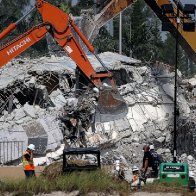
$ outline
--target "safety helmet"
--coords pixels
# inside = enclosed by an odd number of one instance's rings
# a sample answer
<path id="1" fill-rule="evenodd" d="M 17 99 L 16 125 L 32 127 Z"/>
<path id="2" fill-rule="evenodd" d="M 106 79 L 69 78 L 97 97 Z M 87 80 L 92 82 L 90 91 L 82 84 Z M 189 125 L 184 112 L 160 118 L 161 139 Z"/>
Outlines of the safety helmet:
<path id="1" fill-rule="evenodd" d="M 35 150 L 35 145 L 34 144 L 30 144 L 27 148 L 33 151 Z"/>
<path id="2" fill-rule="evenodd" d="M 189 171 L 189 177 L 195 178 L 194 177 L 194 172 L 193 171 Z"/>
<path id="3" fill-rule="evenodd" d="M 137 166 L 133 166 L 132 171 L 132 172 L 137 171 L 139 171 L 139 168 Z"/>
<path id="4" fill-rule="evenodd" d="M 150 146 L 150 150 L 154 150 L 154 145 L 150 145 L 149 148 Z"/>

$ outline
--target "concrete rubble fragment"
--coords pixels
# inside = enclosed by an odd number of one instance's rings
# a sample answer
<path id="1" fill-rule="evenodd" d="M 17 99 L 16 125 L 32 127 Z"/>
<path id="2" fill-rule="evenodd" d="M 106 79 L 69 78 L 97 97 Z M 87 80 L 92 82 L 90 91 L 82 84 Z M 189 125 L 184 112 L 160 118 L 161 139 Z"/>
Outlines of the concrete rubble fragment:
<path id="1" fill-rule="evenodd" d="M 35 118 L 36 117 L 36 113 L 35 108 L 31 105 L 30 105 L 27 103 L 26 103 L 23 108 L 25 113 L 27 113 L 25 114 L 32 118 Z"/>

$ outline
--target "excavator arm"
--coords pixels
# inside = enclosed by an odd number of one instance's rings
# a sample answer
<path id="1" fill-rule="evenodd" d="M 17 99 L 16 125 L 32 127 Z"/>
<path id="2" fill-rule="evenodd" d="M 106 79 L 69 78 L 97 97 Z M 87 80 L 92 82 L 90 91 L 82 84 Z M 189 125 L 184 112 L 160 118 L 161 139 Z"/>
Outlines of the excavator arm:
<path id="1" fill-rule="evenodd" d="M 4 66 L 7 63 L 12 59 L 14 58 L 23 52 L 31 46 L 40 40 L 45 37 L 45 36 L 48 31 L 46 27 L 46 25 L 40 25 L 36 26 L 31 29 L 17 38 L 6 44 L 1 47 L 0 48 L 0 67 Z"/>
<path id="2" fill-rule="evenodd" d="M 28 48 L 40 40 L 45 36 L 47 32 L 51 34 L 56 42 L 62 47 L 67 54 L 76 64 L 79 69 L 88 79 L 92 83 L 99 89 L 100 94 L 99 96 L 95 120 L 101 122 L 106 122 L 117 119 L 125 117 L 128 111 L 127 105 L 120 95 L 113 79 L 112 74 L 107 68 L 98 56 L 96 55 L 93 47 L 88 41 L 76 25 L 69 15 L 65 13 L 61 10 L 45 1 L 41 0 L 37 0 L 35 6 L 41 15 L 43 23 L 39 25 L 34 27 L 30 30 L 8 43 L 4 45 L 0 48 L 0 67 L 4 66 L 9 61 L 23 52 Z M 79 43 L 75 37 L 74 33 L 76 33 L 87 47 L 90 52 L 95 55 L 97 59 L 105 69 L 105 73 L 96 73 Z M 17 27 L 18 22 L 12 24 L 5 30 L 0 34 L 0 40 L 2 39 Z M 104 85 L 105 81 L 107 81 L 107 85 Z"/>
<path id="3" fill-rule="evenodd" d="M 86 24 L 83 30 L 85 34 L 92 43 L 95 37 L 96 37 L 98 33 L 100 28 L 126 8 L 136 2 L 138 0 L 122 0 L 118 1 L 114 0 L 109 0 L 101 10 L 100 12 L 96 14 L 93 18 L 87 18 Z M 169 0 L 144 0 L 146 3 L 153 11 L 158 17 L 161 21 L 167 22 L 171 24 L 170 32 L 175 38 L 176 34 L 176 31 L 177 23 L 175 18 L 170 18 L 171 14 L 164 14 L 162 10 L 162 5 L 167 4 L 173 4 L 175 14 L 176 12 L 177 14 L 177 10 L 175 5 Z M 180 25 L 178 29 L 178 31 L 179 43 L 192 60 L 196 63 L 196 31 L 194 32 L 188 32 L 184 31 L 182 25 Z M 104 0 L 99 0 L 103 5 Z M 185 22 L 187 22 L 191 21 L 189 19 L 185 19 L 188 20 Z M 182 12 L 179 13 L 182 15 Z"/>

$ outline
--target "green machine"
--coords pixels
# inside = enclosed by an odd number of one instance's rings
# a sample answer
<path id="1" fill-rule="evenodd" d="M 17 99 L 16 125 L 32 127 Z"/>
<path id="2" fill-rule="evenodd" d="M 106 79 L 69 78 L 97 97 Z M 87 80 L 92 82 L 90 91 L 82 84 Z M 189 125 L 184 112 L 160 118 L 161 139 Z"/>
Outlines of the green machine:
<path id="1" fill-rule="evenodd" d="M 189 171 L 188 164 L 186 163 L 161 163 L 160 168 L 160 182 L 171 183 L 171 182 L 178 183 L 185 187 L 188 187 L 189 179 Z"/>

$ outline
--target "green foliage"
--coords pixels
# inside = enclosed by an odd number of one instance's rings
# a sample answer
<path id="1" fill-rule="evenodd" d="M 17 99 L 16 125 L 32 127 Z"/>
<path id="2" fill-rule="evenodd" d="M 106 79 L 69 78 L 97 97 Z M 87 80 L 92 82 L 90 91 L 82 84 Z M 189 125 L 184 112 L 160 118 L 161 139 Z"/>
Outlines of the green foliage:
<path id="1" fill-rule="evenodd" d="M 26 6 L 29 1 L 30 0 L 14 0 L 16 1 L 10 0 L 2 0 L 2 2 L 0 4 L 0 30 L 1 30 L 7 26 L 11 23 L 14 22 L 22 16 L 22 11 L 25 6 Z M 14 16 L 13 14 L 14 12 Z"/>
<path id="2" fill-rule="evenodd" d="M 161 56 L 160 49 L 162 48 L 163 44 L 161 39 L 160 30 L 160 24 L 158 20 L 152 11 L 145 5 L 143 1 L 138 1 L 138 2 L 134 4 L 133 9 L 131 14 L 132 22 L 132 26 L 131 47 L 133 52 L 133 56 L 139 59 L 147 61 L 149 60 L 153 61 L 158 60 L 160 60 Z"/>
<path id="3" fill-rule="evenodd" d="M 144 1 L 138 1 L 130 7 L 125 10 L 122 15 L 122 25 L 123 23 L 122 30 L 122 49 L 124 54 L 128 56 L 132 56 L 139 59 L 146 61 L 151 60 L 151 61 L 160 60 L 162 57 L 162 53 L 160 52 L 160 48 L 163 48 L 163 43 L 161 38 L 160 25 L 159 20 L 155 17 L 153 12 L 147 7 Z M 119 38 L 119 17 L 114 18 L 114 43 L 118 43 Z M 118 45 L 116 44 L 114 50 L 118 51 Z M 106 43 L 103 47 L 107 48 Z"/>
<path id="4" fill-rule="evenodd" d="M 116 191 L 122 194 L 124 194 L 128 195 L 129 191 L 129 187 L 127 183 L 123 181 L 120 181 L 110 176 L 105 172 L 101 170 L 96 170 L 98 171 L 84 172 L 75 172 L 62 176 L 60 176 L 56 178 L 51 180 L 50 178 L 43 177 L 33 178 L 26 180 L 8 181 L 8 180 L 0 183 L 0 193 L 10 192 L 14 192 L 18 194 L 19 195 L 23 195 L 43 193 L 48 193 L 54 191 L 60 191 L 69 192 L 75 190 L 79 190 L 81 194 L 82 193 L 93 192 L 97 192 L 108 193 Z"/>
<path id="5" fill-rule="evenodd" d="M 169 33 L 168 32 L 166 39 L 164 43 L 163 56 L 163 60 L 164 62 L 174 66 L 175 64 L 175 40 L 171 34 Z"/>
<path id="6" fill-rule="evenodd" d="M 184 76 L 191 77 L 195 74 L 196 69 L 195 65 L 190 59 L 183 49 L 182 49 L 179 44 L 178 46 L 177 63 L 178 69 L 182 72 Z M 166 36 L 166 39 L 164 43 L 164 47 L 162 51 L 162 58 L 163 62 L 167 63 L 174 67 L 176 63 L 176 40 L 169 32 Z"/>
<path id="7" fill-rule="evenodd" d="M 76 6 L 70 8 L 72 14 L 76 16 L 79 16 L 81 13 L 80 14 L 81 10 L 82 9 L 87 9 L 92 8 L 94 4 L 94 0 L 80 0 Z"/>
<path id="8" fill-rule="evenodd" d="M 53 5 L 59 8 L 65 12 L 67 13 L 71 13 L 71 8 L 70 10 L 71 6 L 71 0 L 61 0 L 55 1 L 57 0 L 50 0 L 46 1 Z"/>
<path id="9" fill-rule="evenodd" d="M 16 1 L 8 0 L 3 0 L 0 5 L 0 31 L 2 31 L 8 27 L 11 23 L 15 22 L 19 19 L 25 14 L 25 10 L 28 8 L 29 0 L 14 0 Z M 30 15 L 27 19 L 21 22 L 13 32 L 12 32 L 5 38 L 1 41 L 1 45 L 8 42 L 22 34 L 37 24 L 41 22 L 40 17 L 38 13 L 34 11 L 34 13 Z M 38 55 L 42 55 L 46 53 L 47 51 L 47 44 L 45 39 L 43 39 L 31 47 L 22 54 L 23 55 L 34 57 Z"/>
<path id="10" fill-rule="evenodd" d="M 99 32 L 99 34 L 95 40 L 94 40 L 93 44 L 95 48 L 96 48 L 98 53 L 109 51 L 113 51 L 114 53 L 114 47 L 115 49 L 116 42 L 113 38 L 108 32 L 105 28 L 106 27 L 102 27 Z"/>
<path id="11" fill-rule="evenodd" d="M 60 3 L 60 9 L 66 13 L 70 13 L 70 6 L 68 4 Z"/>

